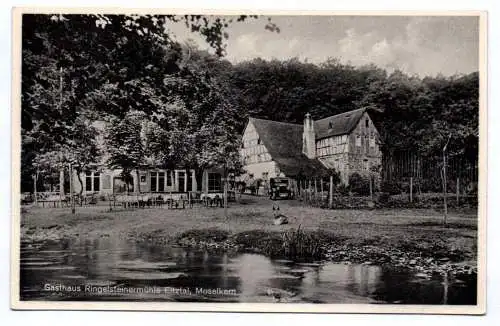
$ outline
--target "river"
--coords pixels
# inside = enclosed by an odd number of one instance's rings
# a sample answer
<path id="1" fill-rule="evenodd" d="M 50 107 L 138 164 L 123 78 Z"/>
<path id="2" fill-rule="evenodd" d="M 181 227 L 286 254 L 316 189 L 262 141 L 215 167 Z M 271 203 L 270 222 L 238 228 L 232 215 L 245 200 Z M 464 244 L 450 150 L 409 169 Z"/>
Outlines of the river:
<path id="1" fill-rule="evenodd" d="M 165 246 L 154 246 L 106 237 L 103 238 L 39 243 L 22 243 L 21 248 L 21 267 L 20 282 L 21 300 L 149 301 L 252 302 L 367 303 L 476 305 L 476 277 L 463 280 L 449 279 L 440 277 L 422 278 L 407 271 L 396 271 L 386 267 L 371 265 L 341 264 L 329 262 L 297 262 L 281 259 L 270 259 L 262 255 L 245 253 L 232 255 Z"/>

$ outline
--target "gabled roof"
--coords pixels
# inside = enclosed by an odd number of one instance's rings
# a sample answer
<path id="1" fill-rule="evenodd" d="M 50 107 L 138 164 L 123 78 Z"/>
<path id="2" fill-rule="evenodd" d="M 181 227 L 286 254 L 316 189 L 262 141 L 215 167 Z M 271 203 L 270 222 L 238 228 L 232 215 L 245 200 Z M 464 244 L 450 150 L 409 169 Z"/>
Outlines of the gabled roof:
<path id="1" fill-rule="evenodd" d="M 355 128 L 365 112 L 366 112 L 367 108 L 362 108 L 339 114 L 319 120 L 315 121 L 315 126 L 316 139 L 321 139 L 327 137 L 348 134 Z"/>
<path id="2" fill-rule="evenodd" d="M 279 156 L 281 157 L 294 156 L 298 153 L 302 153 L 302 140 L 303 126 L 299 124 L 286 123 L 269 120 L 266 120 L 254 118 L 249 119 L 254 126 L 264 144 L 272 156 Z"/>
<path id="3" fill-rule="evenodd" d="M 305 176 L 313 176 L 327 173 L 327 170 L 322 163 L 315 159 L 310 159 L 302 153 L 302 140 L 303 126 L 300 124 L 294 124 L 254 118 L 248 119 L 254 126 L 262 142 L 266 147 L 273 160 L 277 163 L 281 171 L 288 176 L 297 176 L 301 174 Z"/>

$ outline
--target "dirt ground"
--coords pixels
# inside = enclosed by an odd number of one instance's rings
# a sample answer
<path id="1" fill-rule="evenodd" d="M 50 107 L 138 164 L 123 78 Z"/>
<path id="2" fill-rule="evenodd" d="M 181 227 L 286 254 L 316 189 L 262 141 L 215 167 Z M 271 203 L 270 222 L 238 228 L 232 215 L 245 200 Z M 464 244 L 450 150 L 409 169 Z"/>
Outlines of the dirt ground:
<path id="1" fill-rule="evenodd" d="M 363 210 L 333 210 L 305 207 L 299 201 L 279 201 L 274 203 L 280 207 L 280 213 L 289 218 L 290 224 L 278 226 L 273 225 L 273 204 L 271 200 L 260 197 L 244 196 L 227 208 L 227 219 L 222 208 L 197 207 L 184 209 L 146 208 L 124 209 L 116 206 L 111 212 L 106 204 L 88 207 L 77 207 L 75 215 L 71 214 L 69 208 L 51 208 L 25 207 L 21 216 L 21 241 L 56 239 L 67 237 L 100 237 L 105 236 L 146 237 L 172 237 L 188 230 L 220 229 L 233 234 L 256 230 L 271 232 L 278 232 L 290 229 L 295 229 L 300 225 L 304 231 L 323 231 L 331 233 L 350 244 L 394 247 L 417 246 L 423 248 L 433 248 L 438 242 L 445 250 L 465 252 L 469 259 L 475 260 L 477 253 L 477 214 L 475 210 L 449 212 L 447 226 L 442 225 L 443 217 L 442 212 L 428 209 L 385 209 Z"/>

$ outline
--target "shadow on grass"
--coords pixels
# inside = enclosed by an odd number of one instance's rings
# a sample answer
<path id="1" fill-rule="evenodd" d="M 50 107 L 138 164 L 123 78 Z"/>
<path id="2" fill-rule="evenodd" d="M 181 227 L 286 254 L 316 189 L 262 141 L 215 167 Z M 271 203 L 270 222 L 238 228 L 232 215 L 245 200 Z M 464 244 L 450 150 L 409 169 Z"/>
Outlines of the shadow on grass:
<path id="1" fill-rule="evenodd" d="M 452 229 L 462 229 L 473 230 L 477 230 L 478 227 L 476 223 L 471 223 L 453 222 L 445 224 L 441 222 L 433 221 L 425 221 L 423 222 L 409 223 L 408 226 L 431 227 L 445 228 Z"/>

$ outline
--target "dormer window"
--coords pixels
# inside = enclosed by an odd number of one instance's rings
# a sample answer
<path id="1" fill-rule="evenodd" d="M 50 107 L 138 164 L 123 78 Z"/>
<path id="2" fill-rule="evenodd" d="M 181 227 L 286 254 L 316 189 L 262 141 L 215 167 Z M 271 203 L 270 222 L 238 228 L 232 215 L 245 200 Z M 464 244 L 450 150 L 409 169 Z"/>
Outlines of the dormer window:
<path id="1" fill-rule="evenodd" d="M 368 128 L 369 126 L 369 121 L 367 118 L 365 121 L 365 127 Z"/>

